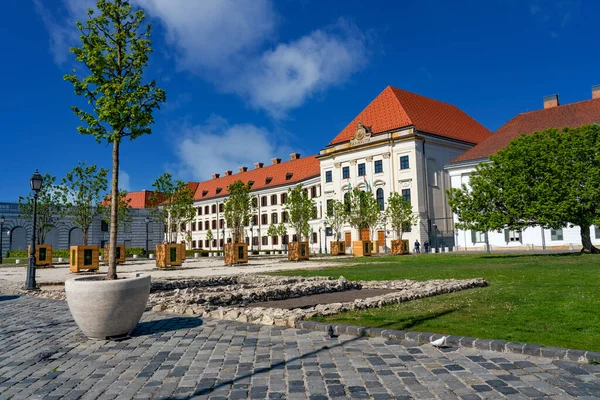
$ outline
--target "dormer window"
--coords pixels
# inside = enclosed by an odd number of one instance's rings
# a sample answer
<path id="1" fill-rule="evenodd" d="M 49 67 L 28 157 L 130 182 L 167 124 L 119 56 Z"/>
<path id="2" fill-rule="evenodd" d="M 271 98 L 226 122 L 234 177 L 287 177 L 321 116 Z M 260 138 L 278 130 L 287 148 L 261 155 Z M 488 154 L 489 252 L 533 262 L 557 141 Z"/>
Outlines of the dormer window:
<path id="1" fill-rule="evenodd" d="M 287 174 L 286 172 L 286 180 L 290 180 L 292 178 L 293 174 L 292 172 L 288 172 Z"/>
<path id="2" fill-rule="evenodd" d="M 223 189 L 219 187 L 217 188 L 216 189 L 216 193 L 219 194 L 222 190 Z"/>
<path id="3" fill-rule="evenodd" d="M 273 178 L 271 177 L 266 177 L 266 184 L 270 184 Z"/>
<path id="4" fill-rule="evenodd" d="M 207 195 L 208 194 L 208 190 L 204 190 L 203 189 L 202 194 L 203 197 Z"/>
<path id="5" fill-rule="evenodd" d="M 249 180 L 248 182 L 248 186 L 252 187 L 254 183 L 254 181 L 253 180 Z"/>

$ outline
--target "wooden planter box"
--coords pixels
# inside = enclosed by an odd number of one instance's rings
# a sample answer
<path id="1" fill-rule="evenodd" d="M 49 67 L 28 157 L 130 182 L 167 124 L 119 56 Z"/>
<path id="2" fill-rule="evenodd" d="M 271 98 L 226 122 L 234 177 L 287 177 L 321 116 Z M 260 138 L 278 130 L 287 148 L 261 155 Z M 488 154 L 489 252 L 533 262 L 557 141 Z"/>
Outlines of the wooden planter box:
<path id="1" fill-rule="evenodd" d="M 125 245 L 123 244 L 117 244 L 116 251 L 116 259 L 117 263 L 125 263 L 126 259 L 126 252 Z M 103 261 L 106 263 L 110 262 L 109 261 L 109 255 L 110 247 L 107 243 L 104 248 L 104 254 Z"/>
<path id="2" fill-rule="evenodd" d="M 309 248 L 308 241 L 303 242 L 290 242 L 288 245 L 288 261 L 294 261 L 309 260 Z"/>
<path id="3" fill-rule="evenodd" d="M 226 265 L 231 265 L 243 263 L 248 263 L 248 245 L 245 243 L 226 243 L 224 253 L 224 261 Z"/>
<path id="4" fill-rule="evenodd" d="M 186 245 L 184 244 L 179 244 L 179 248 L 180 254 L 179 256 L 182 262 L 185 260 L 186 260 Z"/>
<path id="5" fill-rule="evenodd" d="M 84 270 L 99 270 L 99 246 L 70 246 L 70 272 L 78 273 Z"/>
<path id="6" fill-rule="evenodd" d="M 161 244 L 156 246 L 156 264 L 157 268 L 165 268 L 171 266 L 182 266 L 181 253 L 181 244 Z"/>
<path id="7" fill-rule="evenodd" d="M 373 254 L 377 254 L 379 253 L 378 240 L 375 240 L 371 242 L 371 253 Z"/>
<path id="8" fill-rule="evenodd" d="M 331 247 L 330 251 L 332 255 L 344 255 L 346 251 L 345 241 L 333 241 L 331 242 L 330 243 Z"/>
<path id="9" fill-rule="evenodd" d="M 372 242 L 369 240 L 361 240 L 359 241 L 354 241 L 352 242 L 353 250 L 353 255 L 358 257 L 363 256 L 371 256 L 371 250 Z"/>
<path id="10" fill-rule="evenodd" d="M 46 244 L 39 244 L 35 246 L 35 266 L 47 266 L 52 264 L 52 245 Z M 29 257 L 30 251 L 30 244 L 27 248 L 27 253 Z"/>
<path id="11" fill-rule="evenodd" d="M 391 254 L 396 255 L 408 254 L 410 253 L 409 242 L 408 240 L 392 240 L 391 243 Z"/>

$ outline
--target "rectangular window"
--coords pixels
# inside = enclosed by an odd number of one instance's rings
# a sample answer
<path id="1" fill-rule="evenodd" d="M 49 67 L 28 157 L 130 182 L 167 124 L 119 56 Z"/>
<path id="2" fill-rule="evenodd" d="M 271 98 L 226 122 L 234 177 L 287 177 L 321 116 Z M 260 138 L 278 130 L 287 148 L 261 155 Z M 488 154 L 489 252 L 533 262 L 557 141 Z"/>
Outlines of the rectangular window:
<path id="1" fill-rule="evenodd" d="M 273 224 L 277 224 L 278 222 L 278 214 L 276 213 L 272 213 L 271 216 L 271 223 Z"/>
<path id="2" fill-rule="evenodd" d="M 382 173 L 383 171 L 383 167 L 382 160 L 376 160 L 374 163 L 374 167 L 375 173 Z"/>
<path id="3" fill-rule="evenodd" d="M 192 241 L 192 247 L 194 250 L 197 246 L 196 245 L 196 241 L 194 241 L 196 240 Z"/>
<path id="4" fill-rule="evenodd" d="M 281 213 L 282 218 L 281 218 L 283 223 L 284 223 L 288 222 L 288 218 L 287 211 L 286 213 L 285 211 Z"/>
<path id="5" fill-rule="evenodd" d="M 216 213 L 217 212 L 216 210 L 216 206 L 214 203 L 211 208 L 212 213 Z"/>
<path id="6" fill-rule="evenodd" d="M 266 214 L 262 214 L 261 217 L 261 224 L 265 225 L 268 224 L 268 215 Z"/>
<path id="7" fill-rule="evenodd" d="M 410 189 L 402 189 L 402 196 L 404 201 L 406 201 L 410 202 L 411 200 L 411 193 Z"/>
<path id="8" fill-rule="evenodd" d="M 213 231 L 215 229 L 217 229 L 217 222 L 216 220 L 212 220 L 211 224 L 212 226 Z"/>
<path id="9" fill-rule="evenodd" d="M 220 242 L 220 246 L 218 246 L 222 248 L 224 244 L 224 240 L 222 238 L 218 241 Z"/>
<path id="10" fill-rule="evenodd" d="M 108 232 L 109 230 L 108 223 L 105 221 L 101 221 L 101 231 L 104 232 Z"/>
<path id="11" fill-rule="evenodd" d="M 280 197 L 281 197 L 281 204 L 285 204 L 287 199 L 287 193 L 282 193 Z"/>
<path id="12" fill-rule="evenodd" d="M 326 171 L 325 174 L 325 178 L 326 182 L 332 182 L 332 171 Z"/>
<path id="13" fill-rule="evenodd" d="M 485 232 L 481 232 L 471 231 L 472 241 L 472 243 L 485 243 Z"/>
<path id="14" fill-rule="evenodd" d="M 317 188 L 318 187 L 314 186 L 312 187 L 311 188 L 311 198 L 316 198 L 317 196 Z"/>
<path id="15" fill-rule="evenodd" d="M 333 215 L 333 199 L 329 199 L 326 204 L 327 216 L 330 217 Z"/>
<path id="16" fill-rule="evenodd" d="M 403 232 L 408 233 L 406 232 L 411 232 L 412 228 L 412 226 L 409 222 L 408 224 L 403 224 L 402 229 Z"/>
<path id="17" fill-rule="evenodd" d="M 358 176 L 364 176 L 366 175 L 366 171 L 365 164 L 363 163 L 359 164 L 358 165 Z"/>
<path id="18" fill-rule="evenodd" d="M 296 242 L 298 241 L 297 236 L 297 234 L 294 234 L 292 237 L 292 242 Z"/>
<path id="19" fill-rule="evenodd" d="M 209 213 L 209 207 L 208 205 L 204 207 L 204 212 L 207 216 Z"/>
<path id="20" fill-rule="evenodd" d="M 277 194 L 276 196 L 275 194 L 271 196 L 271 205 L 277 205 Z"/>
<path id="21" fill-rule="evenodd" d="M 219 206 L 219 212 L 220 212 L 222 213 L 224 209 L 224 207 L 223 203 L 220 203 Z"/>
<path id="22" fill-rule="evenodd" d="M 278 243 L 278 236 L 274 236 L 270 239 L 272 239 L 272 243 L 273 245 L 277 245 Z"/>
<path id="23" fill-rule="evenodd" d="M 342 178 L 345 179 L 349 179 L 350 177 L 350 171 L 348 166 L 346 166 L 342 168 Z"/>
<path id="24" fill-rule="evenodd" d="M 318 239 L 318 234 L 317 232 L 313 232 L 312 235 L 312 243 L 317 243 Z"/>
<path id="25" fill-rule="evenodd" d="M 258 244 L 258 237 L 256 236 L 255 235 L 252 239 L 253 246 L 257 246 Z"/>
<path id="26" fill-rule="evenodd" d="M 551 240 L 554 241 L 559 241 L 563 240 L 563 228 L 555 230 L 556 229 L 551 229 Z"/>
<path id="27" fill-rule="evenodd" d="M 287 245 L 289 242 L 289 237 L 288 235 L 284 235 L 283 237 L 282 235 L 282 244 Z"/>
<path id="28" fill-rule="evenodd" d="M 220 219 L 219 223 L 220 227 L 220 228 L 224 228 L 224 223 L 225 225 L 224 219 Z"/>
<path id="29" fill-rule="evenodd" d="M 254 225 L 258 225 L 258 217 L 257 215 L 253 215 L 252 218 L 252 224 Z"/>
<path id="30" fill-rule="evenodd" d="M 400 169 L 409 169 L 409 156 L 401 156 L 400 159 Z"/>
<path id="31" fill-rule="evenodd" d="M 198 216 L 202 215 L 202 209 L 203 208 L 199 207 L 197 209 L 197 214 Z"/>
<path id="32" fill-rule="evenodd" d="M 521 231 L 517 230 L 511 230 L 505 229 L 504 232 L 505 236 L 505 240 L 507 243 L 512 242 L 522 242 L 522 240 Z"/>
<path id="33" fill-rule="evenodd" d="M 209 221 L 205 221 L 204 226 L 205 224 L 205 230 L 206 230 L 210 229 L 210 225 Z"/>
<path id="34" fill-rule="evenodd" d="M 205 240 L 205 247 L 210 247 L 210 243 L 209 240 Z"/>
<path id="35" fill-rule="evenodd" d="M 265 196 L 264 195 L 261 199 L 261 205 L 262 207 L 266 207 L 267 205 L 267 197 Z"/>
<path id="36" fill-rule="evenodd" d="M 600 227 L 596 226 L 594 226 L 595 237 L 596 239 L 600 239 Z"/>
<path id="37" fill-rule="evenodd" d="M 266 236 L 262 236 L 262 245 L 264 246 L 268 245 L 268 237 Z"/>

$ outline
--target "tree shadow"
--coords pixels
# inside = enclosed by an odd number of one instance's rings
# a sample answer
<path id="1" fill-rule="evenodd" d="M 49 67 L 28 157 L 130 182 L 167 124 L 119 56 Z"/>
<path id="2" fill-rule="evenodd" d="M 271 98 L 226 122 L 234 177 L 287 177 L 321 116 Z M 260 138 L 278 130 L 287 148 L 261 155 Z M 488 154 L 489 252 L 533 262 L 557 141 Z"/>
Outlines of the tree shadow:
<path id="1" fill-rule="evenodd" d="M 533 257 L 546 257 L 550 256 L 555 257 L 564 257 L 581 256 L 582 252 L 576 251 L 578 252 L 563 252 L 551 253 L 553 252 L 545 253 L 539 253 L 529 254 L 525 253 L 519 254 L 497 254 L 483 255 L 479 258 L 499 259 L 510 258 Z"/>
<path id="2" fill-rule="evenodd" d="M 449 309 L 432 314 L 423 315 L 423 316 L 412 319 L 405 324 L 401 325 L 398 325 L 399 321 L 392 321 L 378 326 L 381 328 L 389 327 L 393 325 L 397 327 L 396 329 L 403 330 L 407 330 L 423 322 L 435 319 L 455 312 L 463 308 L 464 307 L 458 307 Z"/>
<path id="3" fill-rule="evenodd" d="M 0 301 L 4 301 L 13 300 L 20 298 L 20 296 L 16 295 L 0 295 Z"/>
<path id="4" fill-rule="evenodd" d="M 130 335 L 130 337 L 146 336 L 149 335 L 174 331 L 181 329 L 188 329 L 201 326 L 203 322 L 199 317 L 172 317 L 171 318 L 149 321 L 139 322 L 134 330 Z"/>

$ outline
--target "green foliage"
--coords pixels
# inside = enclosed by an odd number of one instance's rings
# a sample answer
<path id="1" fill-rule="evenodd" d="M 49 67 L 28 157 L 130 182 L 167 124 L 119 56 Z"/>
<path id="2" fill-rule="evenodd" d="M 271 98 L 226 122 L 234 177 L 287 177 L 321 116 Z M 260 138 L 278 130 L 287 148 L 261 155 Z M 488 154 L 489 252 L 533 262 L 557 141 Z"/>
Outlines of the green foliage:
<path id="1" fill-rule="evenodd" d="M 505 149 L 490 157 L 490 163 L 480 164 L 470 179 L 470 189 L 465 186 L 448 191 L 450 205 L 459 218 L 458 228 L 484 232 L 504 228 L 515 230 L 533 226 L 557 229 L 573 224 L 581 227 L 581 237 L 584 252 L 598 252 L 591 242 L 589 226 L 600 223 L 600 133 L 600 125 L 589 125 L 578 128 L 561 130 L 551 129 L 514 139 Z"/>
<path id="2" fill-rule="evenodd" d="M 406 228 L 416 224 L 418 220 L 418 216 L 413 213 L 411 202 L 405 200 L 398 192 L 392 192 L 388 200 L 388 207 L 385 212 L 386 215 L 399 240 L 402 240 L 403 233 Z"/>
<path id="3" fill-rule="evenodd" d="M 309 221 L 313 218 L 315 205 L 313 198 L 309 200 L 307 191 L 300 184 L 295 187 L 288 190 L 288 196 L 284 207 L 289 216 L 289 223 L 298 236 L 298 241 L 302 241 L 302 236 L 307 237 L 310 231 Z"/>
<path id="4" fill-rule="evenodd" d="M 334 240 L 339 240 L 340 236 L 340 232 L 343 226 L 347 220 L 346 205 L 342 202 L 337 200 L 332 200 L 327 211 L 326 224 L 331 227 L 334 235 Z"/>
<path id="5" fill-rule="evenodd" d="M 36 216 L 36 236 L 38 244 L 44 244 L 47 235 L 50 231 L 58 226 L 60 220 L 64 213 L 61 202 L 62 198 L 56 184 L 55 186 L 56 177 L 45 174 L 42 178 L 42 187 L 38 194 Z M 20 216 L 33 224 L 34 204 L 34 197 L 31 192 L 25 197 L 18 198 Z"/>
<path id="6" fill-rule="evenodd" d="M 62 200 L 66 207 L 65 214 L 70 217 L 73 224 L 81 229 L 83 233 L 83 239 L 84 245 L 88 245 L 88 237 L 89 229 L 94 220 L 100 215 L 102 209 L 100 205 L 104 198 L 104 194 L 107 188 L 107 178 L 108 170 L 103 168 L 99 168 L 95 165 L 86 166 L 85 162 L 81 162 L 62 179 L 62 183 L 59 189 L 62 196 Z"/>
<path id="7" fill-rule="evenodd" d="M 118 217 L 117 217 L 119 229 L 123 230 L 131 224 L 133 217 L 131 213 L 131 207 L 130 205 L 131 199 L 127 199 L 127 191 L 123 190 L 119 191 L 118 210 Z M 110 223 L 110 214 L 111 212 L 110 203 L 111 205 L 110 198 L 108 198 L 103 202 L 101 204 L 100 209 L 101 217 L 106 223 Z"/>
<path id="8" fill-rule="evenodd" d="M 266 233 L 266 236 L 274 237 L 275 236 L 279 236 L 279 227 L 276 225 L 272 223 L 271 223 Z"/>
<path id="9" fill-rule="evenodd" d="M 350 193 L 349 200 L 349 211 L 346 212 L 347 220 L 351 226 L 360 231 L 365 228 L 371 229 L 377 226 L 380 222 L 383 214 L 380 209 L 376 199 L 372 192 L 365 192 L 355 187 Z"/>
<path id="10" fill-rule="evenodd" d="M 254 203 L 250 194 L 251 186 L 250 184 L 245 184 L 240 180 L 237 181 L 228 186 L 229 196 L 224 202 L 224 218 L 228 227 L 232 230 L 233 242 L 237 243 L 243 240 L 244 234 L 244 226 L 248 224 L 252 214 Z"/>
<path id="11" fill-rule="evenodd" d="M 63 77 L 66 81 L 71 82 L 77 95 L 85 97 L 87 104 L 84 109 L 77 106 L 70 107 L 84 124 L 78 127 L 79 133 L 93 135 L 98 144 L 104 141 L 113 145 L 112 158 L 112 177 L 110 225 L 110 242 L 111 250 L 107 279 L 116 279 L 116 248 L 118 227 L 119 177 L 119 147 L 122 140 L 127 137 L 131 140 L 145 134 L 151 134 L 151 126 L 154 122 L 153 113 L 166 99 L 165 92 L 156 86 L 156 82 L 143 83 L 143 73 L 148 63 L 149 55 L 152 51 L 150 37 L 151 25 L 144 25 L 145 15 L 142 10 L 134 11 L 127 0 L 98 0 L 96 6 L 98 12 L 89 9 L 86 23 L 76 22 L 80 33 L 81 47 L 74 47 L 70 49 L 78 62 L 82 63 L 89 72 L 86 77 L 78 76 L 75 69 Z"/>
<path id="12" fill-rule="evenodd" d="M 285 224 L 284 223 L 280 223 L 277 228 L 277 233 L 278 231 L 279 236 L 286 236 L 287 234 L 287 228 Z"/>
<path id="13" fill-rule="evenodd" d="M 212 242 L 214 238 L 213 234 L 211 229 L 209 228 L 206 233 L 205 239 L 209 241 L 209 248 L 210 250 L 212 246 Z"/>
<path id="14" fill-rule="evenodd" d="M 161 220 L 166 228 L 166 238 L 167 242 L 178 242 L 178 232 L 181 224 L 186 224 L 194 218 L 195 214 L 195 208 L 193 207 L 194 195 L 189 185 L 180 180 L 173 181 L 172 175 L 168 173 L 164 173 L 151 185 L 156 189 L 150 200 L 155 205 L 151 212 L 153 216 Z"/>

